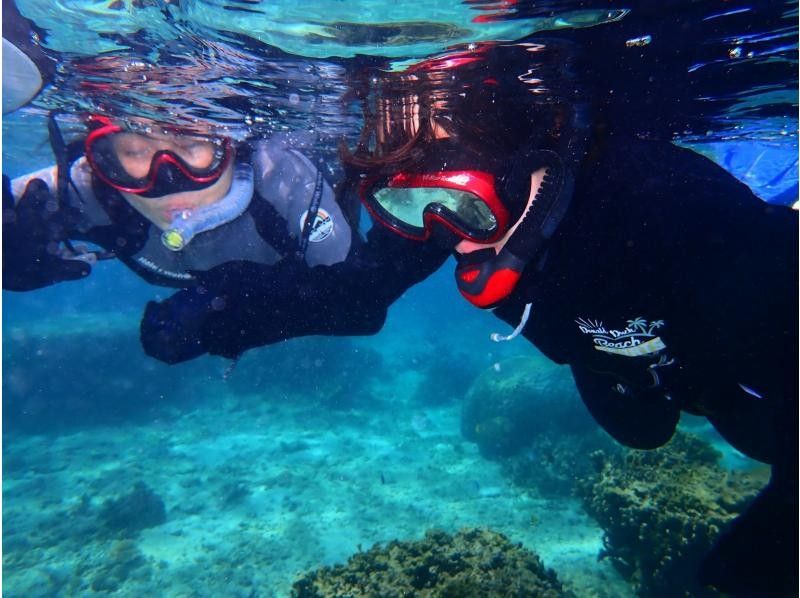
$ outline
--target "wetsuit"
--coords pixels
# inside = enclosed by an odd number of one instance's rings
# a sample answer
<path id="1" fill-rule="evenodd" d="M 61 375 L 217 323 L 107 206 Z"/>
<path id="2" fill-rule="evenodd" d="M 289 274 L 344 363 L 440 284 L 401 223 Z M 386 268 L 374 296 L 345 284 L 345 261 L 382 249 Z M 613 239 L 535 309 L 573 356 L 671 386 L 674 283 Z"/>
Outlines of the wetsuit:
<path id="1" fill-rule="evenodd" d="M 254 144 L 249 159 L 254 171 L 254 196 L 244 213 L 228 222 L 198 235 L 182 251 L 171 251 L 162 244 L 159 229 L 131 207 L 117 191 L 96 180 L 84 158 L 77 160 L 70 169 L 73 184 L 63 199 L 53 192 L 57 185 L 57 169 L 48 168 L 10 181 L 4 176 L 3 287 L 10 290 L 29 290 L 87 275 L 91 269 L 85 254 L 70 255 L 59 248 L 60 242 L 87 241 L 114 255 L 143 278 L 153 284 L 183 288 L 196 288 L 200 277 L 205 285 L 215 285 L 215 276 L 231 272 L 218 267 L 225 264 L 272 265 L 284 260 L 292 262 L 292 271 L 340 262 L 361 242 L 336 201 L 332 187 L 317 175 L 317 169 L 304 154 L 294 149 L 289 136 L 277 136 Z M 144 348 L 156 357 L 169 362 L 190 358 L 205 351 L 200 346 L 170 345 L 168 334 L 143 335 Z M 305 252 L 299 257 L 298 252 L 304 221 L 319 180 L 322 189 L 315 225 L 308 232 Z M 348 334 L 374 333 L 374 323 L 361 328 L 358 318 L 348 321 Z M 156 308 L 152 303 L 148 315 Z"/>
<path id="2" fill-rule="evenodd" d="M 789 591 L 797 585 L 798 337 L 798 220 L 796 211 L 762 202 L 729 174 L 693 152 L 662 143 L 611 138 L 596 143 L 577 178 L 573 204 L 538 263 L 529 265 L 513 295 L 494 312 L 514 327 L 519 321 L 525 304 L 531 303 L 531 316 L 522 333 L 553 361 L 570 365 L 582 399 L 599 424 L 623 445 L 638 448 L 657 448 L 671 438 L 682 410 L 705 416 L 732 445 L 749 456 L 773 465 L 772 483 L 744 519 L 738 522 L 705 565 L 705 579 L 728 591 Z"/>

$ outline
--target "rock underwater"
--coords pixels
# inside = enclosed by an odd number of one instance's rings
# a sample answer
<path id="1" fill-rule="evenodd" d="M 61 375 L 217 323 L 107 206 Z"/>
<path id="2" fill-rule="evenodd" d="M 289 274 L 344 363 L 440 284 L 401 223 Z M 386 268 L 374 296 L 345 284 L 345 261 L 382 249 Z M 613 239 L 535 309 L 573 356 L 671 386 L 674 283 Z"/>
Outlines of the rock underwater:
<path id="1" fill-rule="evenodd" d="M 462 407 L 461 430 L 463 438 L 478 444 L 481 454 L 487 458 L 500 458 L 514 455 L 530 445 L 537 436 L 548 433 L 563 434 L 581 434 L 597 428 L 581 401 L 568 368 L 554 364 L 544 357 L 516 356 L 498 363 L 478 376 L 467 393 Z"/>

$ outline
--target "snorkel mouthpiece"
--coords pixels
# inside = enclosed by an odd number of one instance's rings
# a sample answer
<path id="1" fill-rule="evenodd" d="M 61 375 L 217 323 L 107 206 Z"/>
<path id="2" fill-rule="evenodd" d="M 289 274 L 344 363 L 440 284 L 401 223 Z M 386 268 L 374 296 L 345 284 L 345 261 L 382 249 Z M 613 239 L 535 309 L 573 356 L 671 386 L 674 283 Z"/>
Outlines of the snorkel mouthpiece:
<path id="1" fill-rule="evenodd" d="M 572 181 L 561 159 L 554 152 L 543 150 L 531 156 L 530 164 L 538 164 L 546 170 L 535 196 L 529 203 L 516 227 L 498 253 L 492 247 L 458 255 L 458 263 L 455 274 L 459 290 L 466 299 L 478 307 L 485 309 L 494 307 L 510 295 L 520 279 L 525 266 L 533 261 L 545 243 L 552 235 L 568 207 L 572 193 Z"/>
<path id="2" fill-rule="evenodd" d="M 161 239 L 164 246 L 172 251 L 180 251 L 186 246 L 187 242 L 179 229 L 174 227 L 164 231 L 161 236 Z"/>
<path id="3" fill-rule="evenodd" d="M 233 220 L 242 214 L 247 208 L 253 196 L 254 188 L 254 177 L 252 167 L 247 164 L 238 164 L 235 168 L 234 175 L 230 190 L 222 199 L 193 211 L 184 210 L 176 216 L 161 236 L 162 244 L 171 251 L 180 251 L 185 248 L 198 233 L 206 232 Z"/>
<path id="4" fill-rule="evenodd" d="M 488 309 L 493 307 L 510 295 L 520 278 L 526 263 L 505 249 L 496 255 L 494 248 L 487 248 L 470 253 L 460 257 L 455 273 L 459 292 L 472 304 L 483 309 Z"/>

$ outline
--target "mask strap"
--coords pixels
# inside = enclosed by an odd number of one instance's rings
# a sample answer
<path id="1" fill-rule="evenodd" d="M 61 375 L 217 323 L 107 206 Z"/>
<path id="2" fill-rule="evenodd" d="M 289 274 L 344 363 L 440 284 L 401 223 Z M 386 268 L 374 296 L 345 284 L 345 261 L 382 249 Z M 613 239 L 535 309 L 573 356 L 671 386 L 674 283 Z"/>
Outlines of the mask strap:
<path id="1" fill-rule="evenodd" d="M 315 186 L 307 212 L 299 244 L 298 255 L 299 259 L 304 259 L 305 257 L 312 230 L 318 213 L 322 198 L 324 188 L 321 162 L 317 167 Z"/>

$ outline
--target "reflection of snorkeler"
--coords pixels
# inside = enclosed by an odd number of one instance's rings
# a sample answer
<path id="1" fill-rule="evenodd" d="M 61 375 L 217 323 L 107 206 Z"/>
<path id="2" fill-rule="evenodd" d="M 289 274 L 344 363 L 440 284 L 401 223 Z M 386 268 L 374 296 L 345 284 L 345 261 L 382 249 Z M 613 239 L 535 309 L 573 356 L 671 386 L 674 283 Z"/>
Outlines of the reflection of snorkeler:
<path id="1" fill-rule="evenodd" d="M 333 190 L 308 158 L 293 147 L 297 139 L 284 135 L 235 148 L 231 139 L 172 128 L 161 124 L 134 119 L 120 121 L 94 116 L 88 119 L 89 130 L 81 157 L 68 166 L 47 168 L 10 181 L 4 176 L 3 287 L 12 290 L 28 290 L 88 275 L 97 252 L 77 251 L 71 241 L 89 241 L 116 257 L 153 284 L 185 288 L 212 283 L 220 265 L 244 261 L 269 265 L 301 251 L 305 265 L 331 264 L 344 259 L 351 246 L 351 228 L 335 200 Z M 144 336 L 145 350 L 169 362 L 203 352 L 202 348 L 171 345 L 169 335 Z M 191 311 L 165 315 L 152 303 L 146 317 L 168 322 L 172 317 L 192 318 Z M 54 144 L 61 163 L 66 163 L 66 149 L 58 141 Z"/>

